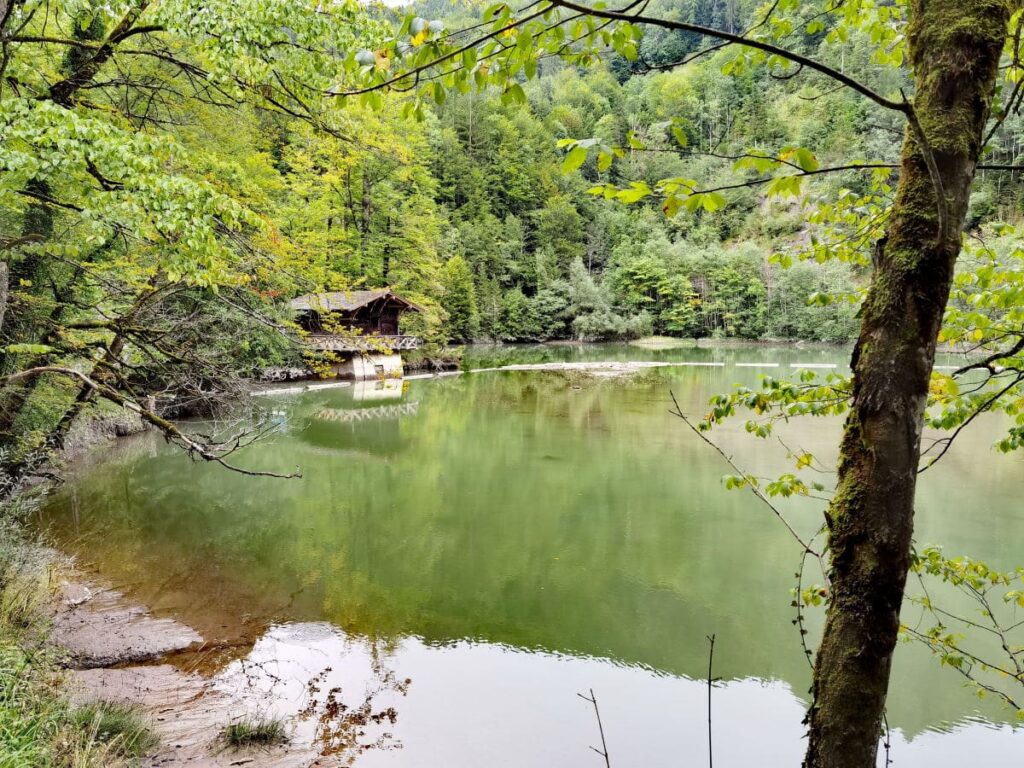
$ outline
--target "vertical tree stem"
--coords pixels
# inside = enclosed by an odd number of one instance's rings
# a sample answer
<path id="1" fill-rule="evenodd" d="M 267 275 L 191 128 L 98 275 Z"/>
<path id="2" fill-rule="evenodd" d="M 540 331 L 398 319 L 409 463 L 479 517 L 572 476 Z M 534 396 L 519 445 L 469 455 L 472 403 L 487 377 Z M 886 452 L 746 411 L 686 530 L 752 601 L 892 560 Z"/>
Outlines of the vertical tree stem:
<path id="1" fill-rule="evenodd" d="M 713 673 L 713 660 L 715 641 L 716 635 L 714 633 L 707 637 L 709 644 L 708 671 L 707 676 L 707 720 L 708 728 L 707 732 L 708 748 L 708 764 L 709 768 L 713 768 L 713 745 L 712 722 L 712 707 Z"/>

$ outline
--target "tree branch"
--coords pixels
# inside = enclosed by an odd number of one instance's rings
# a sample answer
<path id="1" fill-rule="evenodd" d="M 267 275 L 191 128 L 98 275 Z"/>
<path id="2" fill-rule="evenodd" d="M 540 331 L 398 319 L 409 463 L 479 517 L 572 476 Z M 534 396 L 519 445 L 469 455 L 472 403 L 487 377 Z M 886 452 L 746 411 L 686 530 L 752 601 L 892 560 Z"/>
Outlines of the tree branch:
<path id="1" fill-rule="evenodd" d="M 285 474 L 263 471 L 246 470 L 226 462 L 224 456 L 209 444 L 197 441 L 183 432 L 172 422 L 120 394 L 114 389 L 75 369 L 52 365 L 43 365 L 18 372 L 0 380 L 9 383 L 37 377 L 48 373 L 62 376 L 76 380 L 85 387 L 94 391 L 101 397 L 139 415 L 141 419 L 160 430 L 169 441 L 179 445 L 191 456 L 197 456 L 205 461 L 216 463 L 231 471 L 250 476 L 259 476 L 289 479 L 302 477 L 300 472 Z"/>
<path id="2" fill-rule="evenodd" d="M 805 552 L 810 554 L 818 559 L 822 569 L 823 574 L 827 574 L 821 553 L 817 552 L 797 532 L 777 507 L 772 502 L 757 486 L 747 484 L 751 492 L 767 506 L 783 524 L 794 539 L 798 542 Z M 675 408 L 671 413 L 679 418 L 703 441 L 710 446 L 737 472 L 744 477 L 748 477 L 748 474 L 738 467 L 730 456 L 725 453 L 720 446 L 708 439 L 706 435 L 697 428 L 682 411 L 673 392 L 669 392 Z"/>
<path id="3" fill-rule="evenodd" d="M 772 54 L 814 70 L 848 87 L 887 109 L 908 114 L 908 105 L 904 102 L 889 100 L 858 81 L 839 71 L 806 56 L 765 42 L 720 30 L 691 23 L 655 17 L 596 8 L 569 0 L 551 0 L 553 5 L 600 18 L 605 18 L 681 31 L 689 31 Z"/>

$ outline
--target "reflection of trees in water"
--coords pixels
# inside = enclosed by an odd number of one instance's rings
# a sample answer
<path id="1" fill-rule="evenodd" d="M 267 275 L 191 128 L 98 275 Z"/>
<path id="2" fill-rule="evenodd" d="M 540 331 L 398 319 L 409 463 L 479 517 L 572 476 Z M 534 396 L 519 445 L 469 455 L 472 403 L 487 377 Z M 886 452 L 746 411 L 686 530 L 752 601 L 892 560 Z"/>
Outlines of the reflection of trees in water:
<path id="1" fill-rule="evenodd" d="M 232 692 L 239 709 L 250 713 L 250 719 L 257 722 L 277 722 L 291 724 L 293 742 L 301 749 L 316 753 L 317 760 L 312 765 L 353 765 L 359 756 L 371 750 L 389 751 L 402 748 L 402 742 L 392 733 L 398 719 L 397 699 L 406 697 L 412 678 L 400 678 L 388 663 L 398 650 L 397 644 L 383 639 L 360 639 L 351 647 L 345 639 L 342 646 L 364 650 L 367 665 L 352 682 L 343 684 L 339 681 L 353 680 L 351 664 L 363 654 L 351 656 L 334 648 L 316 650 L 325 630 L 331 638 L 341 639 L 341 635 L 320 625 L 293 625 L 277 638 L 273 629 L 257 643 L 248 657 L 237 660 L 235 668 L 221 679 L 221 685 Z M 302 659 L 308 653 L 325 653 L 325 666 L 307 666 Z"/>
<path id="2" fill-rule="evenodd" d="M 399 680 L 395 672 L 386 665 L 376 643 L 370 643 L 372 677 L 368 678 L 362 700 L 354 704 L 342 700 L 343 693 L 341 685 L 322 690 L 332 669 L 328 666 L 307 683 L 308 704 L 298 714 L 300 720 L 310 720 L 316 723 L 314 745 L 321 757 L 337 757 L 345 765 L 353 765 L 357 758 L 367 751 L 400 749 L 402 744 L 387 727 L 397 724 L 398 713 L 394 706 L 378 707 L 375 703 L 381 695 L 394 694 L 405 696 L 412 681 L 408 678 Z M 378 727 L 386 729 L 374 735 L 367 732 Z"/>
<path id="3" fill-rule="evenodd" d="M 248 466 L 275 469 L 301 464 L 306 475 L 300 482 L 232 477 L 213 467 L 189 464 L 187 457 L 150 454 L 97 468 L 50 508 L 48 519 L 62 518 L 60 538 L 151 607 L 174 614 L 209 637 L 224 638 L 224 624 L 251 632 L 273 619 L 328 621 L 359 638 L 416 635 L 433 647 L 461 639 L 600 657 L 698 678 L 706 669 L 706 633 L 716 630 L 723 648 L 715 670 L 725 678 L 754 676 L 787 680 L 798 694 L 807 688 L 806 663 L 789 622 L 790 567 L 799 553 L 777 525 L 740 494 L 722 494 L 719 460 L 668 416 L 670 387 L 688 414 L 706 409 L 705 394 L 726 387 L 742 371 L 704 368 L 650 372 L 620 380 L 584 380 L 552 373 L 515 372 L 472 375 L 419 384 L 412 393 L 422 402 L 414 417 L 354 424 L 316 421 L 317 410 L 352 406 L 348 390 L 312 393 L 288 404 L 293 433 L 249 450 Z M 964 694 L 953 672 L 922 695 L 917 685 L 893 691 L 889 720 L 910 732 L 964 712 Z M 920 496 L 922 541 L 946 541 L 974 551 L 979 528 L 965 525 L 954 482 L 928 478 Z M 986 497 L 1009 531 L 1015 529 L 1018 464 L 992 463 L 993 486 Z M 814 422 L 794 433 L 793 440 L 818 455 L 839 425 Z M 933 680 L 931 658 L 907 649 L 897 670 L 904 680 Z M 765 447 L 746 468 L 757 475 L 776 474 L 791 465 Z M 798 518 L 810 527 L 820 524 L 820 507 L 809 502 Z M 1013 536 L 1005 536 L 1005 553 L 986 553 L 994 563 L 1010 558 Z"/>

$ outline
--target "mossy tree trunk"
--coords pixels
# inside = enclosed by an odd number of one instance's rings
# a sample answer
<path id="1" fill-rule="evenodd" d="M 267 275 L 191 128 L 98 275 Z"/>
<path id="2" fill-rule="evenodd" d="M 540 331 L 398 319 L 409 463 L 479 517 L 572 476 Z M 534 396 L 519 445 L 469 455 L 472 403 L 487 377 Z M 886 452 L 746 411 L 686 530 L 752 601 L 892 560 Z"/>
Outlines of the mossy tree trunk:
<path id="1" fill-rule="evenodd" d="M 55 311 L 50 287 L 55 280 L 48 280 L 47 262 L 40 254 L 31 252 L 9 266 L 5 265 L 9 283 L 6 295 L 14 294 L 13 306 L 5 325 L 0 330 L 0 375 L 6 376 L 15 372 L 25 360 L 25 355 L 7 351 L 7 345 L 40 342 L 45 330 L 44 319 Z M 14 445 L 13 426 L 34 387 L 34 383 L 20 382 L 0 388 L 0 450 Z M 26 209 L 22 230 L 22 240 L 29 243 L 44 242 L 52 238 L 54 225 L 53 211 L 46 203 L 32 202 Z M 45 181 L 30 180 L 25 189 L 35 194 L 49 196 L 49 186 Z M 24 301 L 29 296 L 35 301 Z"/>
<path id="2" fill-rule="evenodd" d="M 806 768 L 874 768 L 911 549 L 915 490 L 923 416 L 939 331 L 949 293 L 963 225 L 1012 6 L 1008 0 L 913 0 L 908 44 L 915 80 L 914 110 L 921 132 L 908 125 L 903 147 L 899 182 L 886 237 L 877 244 L 873 276 L 863 309 L 860 334 L 853 353 L 853 401 L 841 445 L 837 492 L 827 514 L 831 563 L 831 601 L 814 671 L 814 700 L 810 713 Z M 941 215 L 937 190 L 941 187 L 945 198 Z M 926 147 L 916 137 L 923 133 Z"/>
<path id="3" fill-rule="evenodd" d="M 74 293 L 76 283 L 81 276 L 81 269 L 72 269 L 48 257 L 44 251 L 29 249 L 8 267 L 10 293 L 16 293 L 6 327 L 0 333 L 0 375 L 10 375 L 18 370 L 45 363 L 49 357 L 5 351 L 8 344 L 46 344 L 59 327 L 66 300 Z M 73 109 L 76 93 L 94 79 L 101 66 L 112 56 L 113 48 L 108 45 L 97 49 L 69 46 L 59 70 L 61 78 L 50 90 L 49 99 L 65 109 Z M 48 180 L 35 178 L 28 181 L 24 189 L 32 198 L 23 217 L 21 242 L 43 244 L 52 242 L 56 220 L 54 205 L 49 201 L 54 193 Z M 32 396 L 39 379 L 10 384 L 0 389 L 0 449 L 10 449 L 16 444 L 15 425 L 19 415 Z M 84 25 L 77 18 L 71 38 L 83 42 L 102 42 L 105 38 L 104 13 L 83 12 L 90 21 Z M 123 35 L 138 14 L 130 11 L 116 31 Z"/>

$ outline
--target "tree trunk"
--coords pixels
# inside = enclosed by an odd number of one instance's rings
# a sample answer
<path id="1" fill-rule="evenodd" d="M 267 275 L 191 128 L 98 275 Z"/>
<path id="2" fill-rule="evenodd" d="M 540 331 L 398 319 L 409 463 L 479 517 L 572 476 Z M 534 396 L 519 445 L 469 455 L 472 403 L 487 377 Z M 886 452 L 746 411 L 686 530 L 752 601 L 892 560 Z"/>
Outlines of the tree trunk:
<path id="1" fill-rule="evenodd" d="M 6 261 L 0 261 L 0 339 L 3 339 L 3 331 L 4 319 L 7 307 L 9 287 L 8 272 L 8 265 Z"/>
<path id="2" fill-rule="evenodd" d="M 9 301 L 11 306 L 4 331 L 0 338 L 0 377 L 12 374 L 25 364 L 25 355 L 7 350 L 7 345 L 26 343 L 38 343 L 45 332 L 45 319 L 55 312 L 51 287 L 55 280 L 46 281 L 48 261 L 40 253 L 30 252 L 10 266 L 7 276 L 8 289 L 5 293 L 5 304 Z M 10 448 L 15 440 L 13 426 L 36 382 L 18 382 L 0 387 L 0 448 Z M 29 242 L 43 242 L 52 238 L 54 223 L 53 210 L 48 204 L 34 201 L 27 206 L 22 227 L 22 240 Z M 32 179 L 26 185 L 26 189 L 35 194 L 49 196 L 50 188 L 48 182 Z M 33 306 L 32 302 L 23 300 L 27 295 L 39 299 L 39 306 Z"/>
<path id="3" fill-rule="evenodd" d="M 46 342 L 45 335 L 53 333 L 63 312 L 64 294 L 71 295 L 83 271 L 80 267 L 73 270 L 70 279 L 58 274 L 64 269 L 42 252 L 29 251 L 10 266 L 8 279 L 13 291 L 38 300 L 34 305 L 15 296 L 3 338 L 7 344 Z M 50 88 L 50 99 L 61 106 L 71 108 L 78 90 L 89 83 L 113 54 L 112 41 L 96 50 L 69 45 L 59 72 L 64 77 Z M 47 179 L 33 178 L 24 187 L 34 198 L 27 207 L 22 222 L 22 242 L 47 242 L 52 240 L 55 223 L 55 208 L 48 200 L 54 193 Z M 20 413 L 39 383 L 38 377 L 0 388 L 0 448 L 10 448 L 15 441 L 14 426 Z M 97 42 L 106 40 L 102 13 L 85 13 L 76 17 L 71 37 L 75 40 Z M 30 358 L 6 351 L 5 344 L 0 344 L 0 375 L 10 375 L 20 368 L 32 367 L 46 358 Z M 111 40 L 127 33 L 145 5 L 141 3 L 130 10 L 111 34 Z M 83 18 L 88 18 L 89 23 L 83 26 Z"/>
<path id="4" fill-rule="evenodd" d="M 928 148 L 922 147 L 910 125 L 905 136 L 899 183 L 886 236 L 877 244 L 872 281 L 863 307 L 861 331 L 852 356 L 853 402 L 843 433 L 836 493 L 827 514 L 831 560 L 831 594 L 826 623 L 814 670 L 813 703 L 808 715 L 809 741 L 805 764 L 809 768 L 874 768 L 911 549 L 915 489 L 923 416 L 939 330 L 948 298 L 970 192 L 1011 9 L 1008 0 L 913 0 L 908 44 L 915 80 L 915 111 Z M 936 189 L 927 162 L 929 149 L 945 195 L 944 216 L 939 216 Z"/>
<path id="5" fill-rule="evenodd" d="M 364 169 L 362 179 L 362 223 L 361 228 L 364 245 L 370 233 L 372 216 L 372 198 L 371 196 L 372 186 L 367 172 Z"/>

